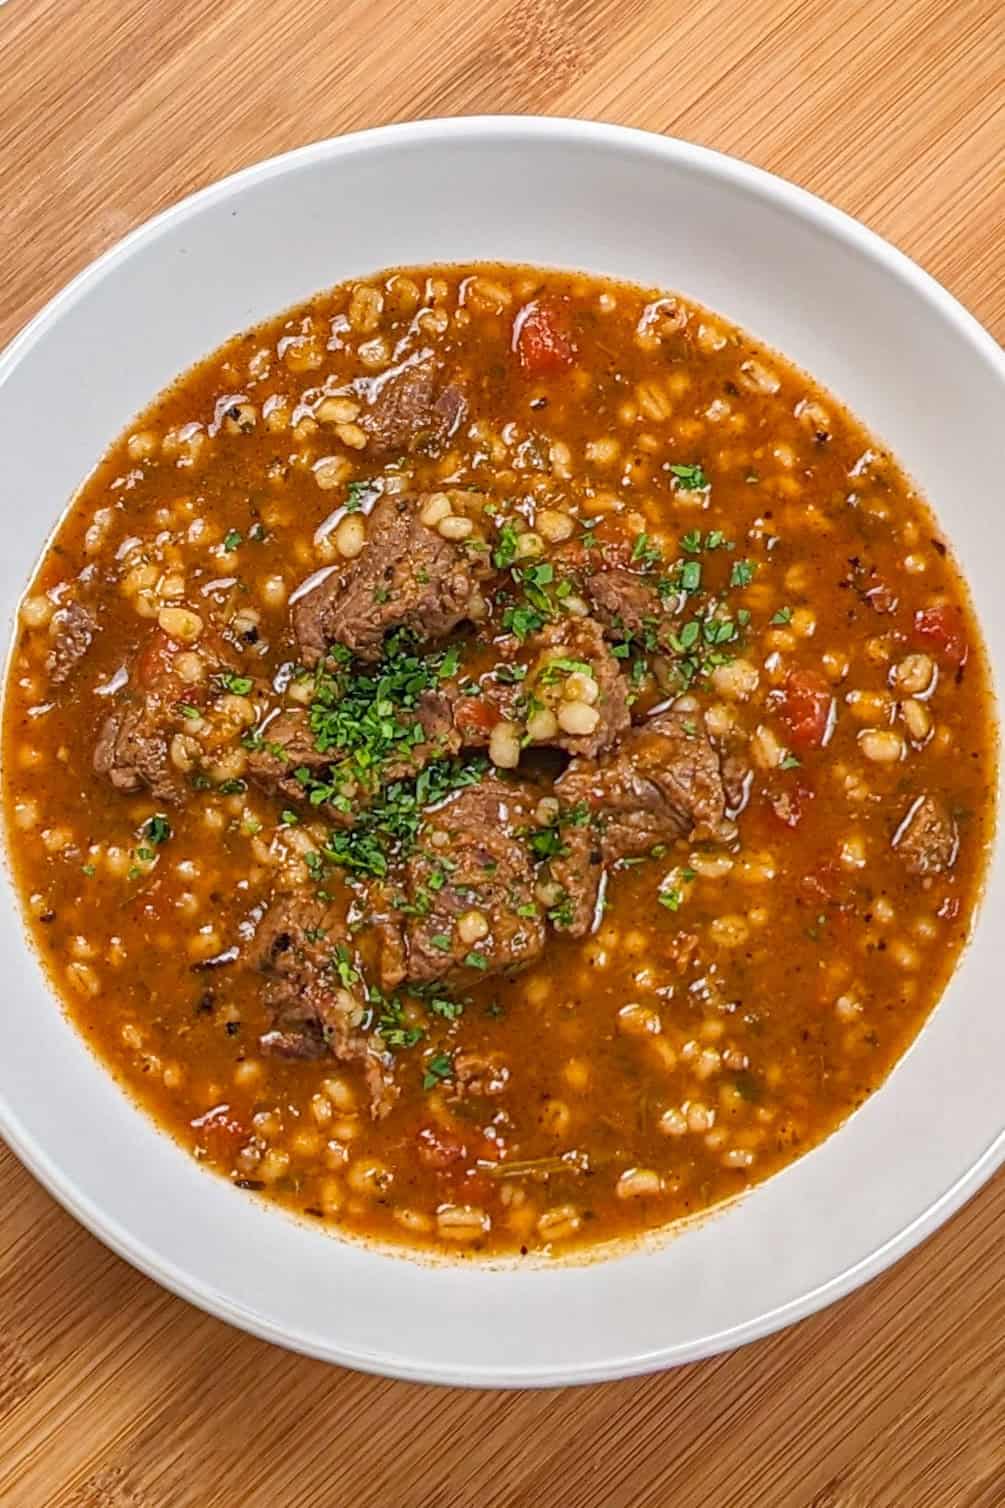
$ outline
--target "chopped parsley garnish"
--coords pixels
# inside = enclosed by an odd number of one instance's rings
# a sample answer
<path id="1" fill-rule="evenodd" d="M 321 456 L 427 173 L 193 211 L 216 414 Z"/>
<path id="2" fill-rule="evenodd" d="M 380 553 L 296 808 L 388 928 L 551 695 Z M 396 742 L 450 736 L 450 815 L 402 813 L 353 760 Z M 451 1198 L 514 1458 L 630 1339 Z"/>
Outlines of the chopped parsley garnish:
<path id="1" fill-rule="evenodd" d="M 178 703 L 175 708 L 184 718 L 192 720 L 200 718 L 202 714 L 198 708 L 190 704 L 184 703 Z"/>
<path id="2" fill-rule="evenodd" d="M 82 865 L 82 873 L 88 877 L 93 877 L 96 872 L 96 867 L 90 863 Z"/>
<path id="3" fill-rule="evenodd" d="M 428 1091 L 453 1076 L 453 1061 L 450 1055 L 443 1053 L 438 1053 L 426 1060 L 424 1067 L 423 1084 L 423 1089 Z"/>
<path id="4" fill-rule="evenodd" d="M 792 608 L 788 606 L 784 606 L 777 610 L 770 620 L 771 625 L 784 625 L 789 623 L 792 617 Z"/>
<path id="5" fill-rule="evenodd" d="M 143 829 L 144 835 L 151 844 L 158 846 L 167 841 L 172 836 L 172 829 L 169 822 L 164 816 L 157 814 L 149 819 Z"/>
<path id="6" fill-rule="evenodd" d="M 426 734 L 418 715 L 422 695 L 458 673 L 461 652 L 456 645 L 421 656 L 408 636 L 399 632 L 389 637 L 384 658 L 374 668 L 354 669 L 346 656 L 333 652 L 315 674 L 314 696 L 309 709 L 308 720 L 316 750 L 331 755 L 331 765 L 320 774 L 305 767 L 294 772 L 312 805 L 329 804 L 347 813 L 351 808 L 346 790 L 376 791 L 389 764 L 406 769 L 416 746 L 425 742 Z"/>
<path id="7" fill-rule="evenodd" d="M 791 754 L 787 754 L 781 763 L 780 768 L 784 770 L 796 769 L 801 767 L 801 761 L 795 756 Z"/>
<path id="8" fill-rule="evenodd" d="M 662 559 L 662 553 L 658 545 L 651 541 L 648 535 L 644 532 L 638 534 L 634 541 L 631 556 L 631 560 L 642 565 L 645 570 L 651 569 L 660 563 Z"/>
<path id="9" fill-rule="evenodd" d="M 679 889 L 673 888 L 659 890 L 657 898 L 660 904 L 669 910 L 675 912 L 679 909 L 683 898 L 682 893 Z"/>
<path id="10" fill-rule="evenodd" d="M 349 990 L 360 981 L 360 973 L 352 964 L 348 949 L 343 943 L 336 946 L 332 960 L 332 966 L 342 986 Z"/>
<path id="11" fill-rule="evenodd" d="M 246 696 L 253 690 L 253 680 L 249 677 L 228 673 L 220 674 L 219 680 L 224 689 L 237 696 Z"/>
<path id="12" fill-rule="evenodd" d="M 552 685 L 561 677 L 577 673 L 593 677 L 593 667 L 587 662 L 565 657 L 558 657 L 549 661 L 536 678 L 538 683 L 543 686 Z"/>
<path id="13" fill-rule="evenodd" d="M 236 550 L 243 542 L 243 536 L 241 532 L 236 529 L 230 529 L 223 540 L 223 547 L 225 551 L 230 552 Z"/>
<path id="14" fill-rule="evenodd" d="M 350 482 L 347 487 L 347 495 L 345 505 L 346 512 L 352 513 L 360 510 L 368 494 L 373 488 L 373 481 L 365 480 Z"/>
<path id="15" fill-rule="evenodd" d="M 352 829 L 331 831 L 323 851 L 329 862 L 356 872 L 382 877 L 387 874 L 392 857 L 410 852 L 418 836 L 424 807 L 441 800 L 450 792 L 479 782 L 486 768 L 484 757 L 466 760 L 437 760 L 427 765 L 414 780 L 401 780 L 390 783 L 371 804 L 360 811 Z M 430 888 L 435 888 L 432 876 L 429 881 Z"/>
<path id="16" fill-rule="evenodd" d="M 244 794 L 247 790 L 247 782 L 242 779 L 236 778 L 223 781 L 216 789 L 222 795 L 239 795 Z"/>
<path id="17" fill-rule="evenodd" d="M 508 569 L 516 560 L 519 536 L 511 523 L 506 523 L 500 528 L 496 546 L 492 554 L 492 562 L 495 567 L 500 570 Z"/>
<path id="18" fill-rule="evenodd" d="M 747 559 L 733 561 L 730 578 L 730 586 L 740 588 L 748 586 L 753 579 L 756 569 L 755 563 Z"/>
<path id="19" fill-rule="evenodd" d="M 429 940 L 431 945 L 441 951 L 450 953 L 452 946 L 450 935 L 443 933 L 431 935 Z"/>
<path id="20" fill-rule="evenodd" d="M 294 826 L 300 823 L 300 818 L 298 813 L 290 809 L 284 809 L 280 816 L 280 825 L 287 826 Z"/>
<path id="21" fill-rule="evenodd" d="M 700 463 L 694 464 L 670 464 L 668 469 L 682 489 L 688 491 L 706 489 L 710 485 Z"/>
<path id="22" fill-rule="evenodd" d="M 463 961 L 465 966 L 476 969 L 480 971 L 485 971 L 489 966 L 489 960 L 484 954 L 477 950 L 471 950 L 465 957 Z"/>
<path id="23" fill-rule="evenodd" d="M 408 1024 L 404 1002 L 397 996 L 386 996 L 375 986 L 367 986 L 367 999 L 370 1006 L 379 1012 L 376 1030 L 385 1046 L 390 1050 L 411 1048 L 424 1037 L 424 1033 L 421 1027 Z"/>

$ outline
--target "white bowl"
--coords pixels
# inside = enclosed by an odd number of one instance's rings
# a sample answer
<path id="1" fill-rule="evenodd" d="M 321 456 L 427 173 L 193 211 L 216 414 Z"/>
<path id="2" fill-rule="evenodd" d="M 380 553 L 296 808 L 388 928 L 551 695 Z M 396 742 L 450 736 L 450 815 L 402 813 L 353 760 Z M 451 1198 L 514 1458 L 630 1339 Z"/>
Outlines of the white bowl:
<path id="1" fill-rule="evenodd" d="M 963 560 L 996 667 L 1005 665 L 1005 612 L 1002 601 L 1005 356 L 952 297 L 909 261 L 852 220 L 781 180 L 698 147 L 621 128 L 552 119 L 482 118 L 395 126 L 319 144 L 249 169 L 192 197 L 131 235 L 76 279 L 17 339 L 0 362 L 0 446 L 6 487 L 0 526 L 0 592 L 7 621 L 61 509 L 111 440 L 164 384 L 232 333 L 344 278 L 394 264 L 494 258 L 595 270 L 689 294 L 765 339 L 830 387 L 891 446 L 930 498 Z M 401 1377 L 478 1385 L 537 1385 L 611 1378 L 680 1363 L 737 1345 L 812 1312 L 875 1274 L 927 1235 L 981 1185 L 1005 1156 L 1004 864 L 994 859 L 980 925 L 943 1001 L 886 1085 L 825 1144 L 714 1217 L 657 1245 L 611 1261 L 530 1269 L 427 1265 L 340 1240 L 288 1217 L 205 1173 L 133 1107 L 67 1023 L 28 946 L 9 882 L 0 901 L 0 938 L 6 966 L 0 1070 L 0 1132 L 51 1192 L 114 1250 L 177 1293 L 256 1334 L 331 1361 Z"/>

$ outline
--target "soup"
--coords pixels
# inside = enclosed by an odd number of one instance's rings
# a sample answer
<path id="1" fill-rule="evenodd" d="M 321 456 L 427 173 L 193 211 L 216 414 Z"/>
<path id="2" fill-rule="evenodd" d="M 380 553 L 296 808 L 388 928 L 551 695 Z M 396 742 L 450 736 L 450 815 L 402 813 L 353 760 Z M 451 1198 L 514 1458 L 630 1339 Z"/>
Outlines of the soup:
<path id="1" fill-rule="evenodd" d="M 113 447 L 71 505 L 22 604 L 5 710 L 6 802 L 14 864 L 32 934 L 78 1029 L 124 1084 L 193 1155 L 237 1184 L 342 1230 L 462 1254 L 568 1249 L 637 1235 L 733 1196 L 820 1141 L 880 1084 L 938 999 L 970 929 L 992 831 L 995 740 L 987 669 L 962 580 L 933 518 L 894 462 L 835 400 L 742 332 L 681 298 L 600 279 L 505 265 L 401 269 L 344 285 L 231 341 L 165 393 Z"/>

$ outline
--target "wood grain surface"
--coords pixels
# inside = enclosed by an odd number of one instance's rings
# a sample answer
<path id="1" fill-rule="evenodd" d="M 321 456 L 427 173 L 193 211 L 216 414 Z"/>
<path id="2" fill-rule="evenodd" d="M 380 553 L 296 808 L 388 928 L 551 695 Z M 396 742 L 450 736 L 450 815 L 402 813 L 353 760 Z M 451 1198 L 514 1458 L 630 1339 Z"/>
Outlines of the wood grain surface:
<path id="1" fill-rule="evenodd" d="M 744 1351 L 664 1376 L 583 1390 L 514 1394 L 445 1392 L 361 1377 L 285 1354 L 197 1313 L 124 1265 L 78 1227 L 4 1151 L 0 1156 L 0 1505 L 11 1508 L 681 1508 L 1004 1508 L 1005 1484 L 1005 1177 L 999 1177 L 949 1226 L 885 1277 L 816 1318 Z M 426 115 L 509 111 L 594 116 L 679 135 L 740 155 L 822 194 L 897 243 L 943 281 L 1000 339 L 1005 333 L 1005 8 L 1000 0 L 341 0 L 0 0 L 0 343 L 78 270 L 127 230 L 185 193 L 258 158 L 355 127 Z"/>

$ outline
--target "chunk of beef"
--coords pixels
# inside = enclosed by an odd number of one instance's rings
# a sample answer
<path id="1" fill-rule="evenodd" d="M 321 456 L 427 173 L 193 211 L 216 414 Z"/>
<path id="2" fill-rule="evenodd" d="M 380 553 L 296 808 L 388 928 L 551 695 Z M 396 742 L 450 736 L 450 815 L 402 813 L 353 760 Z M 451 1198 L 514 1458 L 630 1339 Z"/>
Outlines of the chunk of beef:
<path id="1" fill-rule="evenodd" d="M 391 1054 L 379 1049 L 379 1039 L 368 1035 L 360 1029 L 366 1013 L 365 1004 L 339 983 L 333 965 L 336 949 L 348 936 L 344 919 L 335 909 L 311 895 L 293 893 L 275 900 L 259 927 L 256 939 L 256 965 L 266 977 L 265 1002 L 272 1016 L 272 1027 L 260 1036 L 260 1050 L 268 1056 L 314 1059 L 329 1056 L 346 1063 L 362 1063 L 374 1118 L 382 1118 L 392 1107 L 398 1091 L 393 1081 Z"/>
<path id="2" fill-rule="evenodd" d="M 93 764 L 96 773 L 106 776 L 116 790 L 128 794 L 147 788 L 158 801 L 174 804 L 182 799 L 185 787 L 180 772 L 172 765 L 169 755 L 169 711 L 161 695 L 153 691 L 110 713 L 103 723 L 94 749 Z"/>
<path id="3" fill-rule="evenodd" d="M 304 664 L 315 665 L 333 642 L 341 644 L 362 660 L 379 659 L 385 635 L 394 628 L 407 628 L 421 641 L 440 639 L 465 619 L 479 598 L 478 582 L 486 573 L 485 563 L 461 543 L 449 541 L 420 521 L 419 514 L 428 496 L 383 496 L 369 515 L 366 546 L 358 557 L 335 570 L 307 592 L 293 606 L 293 625 Z M 470 502 L 471 494 L 463 494 L 464 501 Z"/>
<path id="4" fill-rule="evenodd" d="M 502 719 L 535 728 L 529 709 L 545 714 L 545 731 L 535 731 L 531 742 L 538 746 L 558 748 L 578 756 L 595 757 L 610 747 L 630 723 L 627 683 L 618 662 L 607 647 L 601 626 L 592 618 L 568 618 L 551 624 L 522 643 L 511 641 L 511 664 L 522 668 L 521 678 L 489 677 L 483 682 L 483 702 L 460 703 L 454 712 L 466 747 L 486 746 L 494 724 Z M 570 674 L 590 675 L 600 691 L 591 707 L 597 721 L 587 732 L 569 733 L 556 723 Z"/>
<path id="5" fill-rule="evenodd" d="M 96 622 L 88 609 L 78 602 L 69 602 L 54 614 L 49 632 L 53 635 L 53 643 L 46 660 L 46 668 L 52 685 L 57 686 L 67 682 L 89 650 L 96 630 Z"/>
<path id="6" fill-rule="evenodd" d="M 206 699 L 206 686 L 194 687 L 183 681 L 175 669 L 175 659 L 183 647 L 156 628 L 132 663 L 125 688 L 116 695 L 116 704 L 101 726 L 93 755 L 94 771 L 108 778 L 114 788 L 126 794 L 148 789 L 160 802 L 177 803 L 185 796 L 186 784 L 183 774 L 170 757 L 171 742 L 176 733 L 185 739 L 186 718 L 179 708 Z M 218 642 L 206 641 L 199 644 L 199 652 L 211 669 L 233 671 L 235 665 L 226 658 Z M 200 752 L 192 739 L 193 753 Z"/>
<path id="7" fill-rule="evenodd" d="M 535 901 L 535 869 L 523 832 L 533 825 L 534 792 L 528 787 L 488 777 L 478 785 L 462 789 L 426 815 L 416 851 L 409 860 L 406 886 L 410 907 L 404 920 L 408 978 L 417 983 L 462 975 L 472 979 L 526 965 L 539 955 L 544 945 L 545 929 Z M 482 918 L 487 929 L 483 937 L 465 941 L 457 924 L 468 913 Z"/>
<path id="8" fill-rule="evenodd" d="M 667 616 L 667 608 L 657 590 L 636 573 L 624 567 L 612 566 L 588 575 L 584 583 L 585 592 L 597 616 L 612 638 L 619 640 L 629 637 L 642 640 L 647 631 L 656 631 Z"/>
<path id="9" fill-rule="evenodd" d="M 343 827 L 351 826 L 361 808 L 365 806 L 381 786 L 415 776 L 431 759 L 449 757 L 458 751 L 462 740 L 453 725 L 451 700 L 445 691 L 428 689 L 420 694 L 413 718 L 398 713 L 398 722 L 412 721 L 422 729 L 422 741 L 411 744 L 402 739 L 402 753 L 372 771 L 372 784 L 364 787 L 358 775 L 346 776 L 346 803 L 325 801 L 318 809 L 330 822 Z M 262 727 L 260 744 L 248 755 L 248 775 L 265 790 L 296 805 L 309 799 L 306 787 L 296 773 L 303 769 L 319 780 L 330 783 L 344 754 L 338 750 L 320 751 L 316 746 L 306 709 L 296 708 L 284 711 Z"/>
<path id="10" fill-rule="evenodd" d="M 912 804 L 893 837 L 893 846 L 902 856 L 910 873 L 922 876 L 937 874 L 953 865 L 958 849 L 958 831 L 950 812 L 939 798 L 926 794 L 917 798 Z"/>
<path id="11" fill-rule="evenodd" d="M 714 837 L 724 832 L 726 795 L 720 759 L 713 746 L 687 714 L 667 711 L 628 732 L 617 749 L 601 761 L 574 760 L 554 788 L 565 809 L 589 814 L 590 822 L 560 826 L 565 853 L 550 861 L 551 878 L 565 890 L 569 920 L 557 923 L 561 930 L 581 936 L 592 923 L 605 868 L 621 860 L 643 856 L 659 844 L 669 844 L 698 830 Z"/>
<path id="12" fill-rule="evenodd" d="M 458 385 L 441 382 L 431 358 L 400 367 L 367 382 L 363 394 L 368 402 L 358 420 L 369 439 L 369 453 L 379 457 L 391 457 L 417 449 L 434 449 L 444 444 L 458 429 L 466 413 L 466 398 Z"/>

